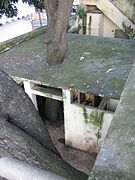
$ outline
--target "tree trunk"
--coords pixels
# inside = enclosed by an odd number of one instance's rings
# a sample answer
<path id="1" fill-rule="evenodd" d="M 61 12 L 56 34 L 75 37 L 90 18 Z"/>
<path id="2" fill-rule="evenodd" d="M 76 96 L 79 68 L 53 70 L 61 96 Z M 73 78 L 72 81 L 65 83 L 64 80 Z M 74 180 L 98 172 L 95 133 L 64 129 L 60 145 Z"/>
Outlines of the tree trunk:
<path id="1" fill-rule="evenodd" d="M 0 72 L 0 112 L 4 114 L 5 117 L 6 115 L 7 120 L 24 131 L 25 132 L 30 135 L 42 144 L 45 148 L 58 154 L 59 154 L 53 144 L 50 137 L 47 129 L 39 115 L 32 102 L 28 96 L 20 86 L 14 81 L 5 73 L 1 71 Z"/>
<path id="2" fill-rule="evenodd" d="M 46 127 L 43 123 L 34 106 L 32 102 L 22 88 L 4 72 L 0 71 L 0 147 L 5 149 L 14 157 L 27 162 L 30 164 L 40 168 L 54 173 L 65 178 L 75 180 L 82 179 L 82 180 L 87 178 L 88 176 L 73 168 L 64 161 L 57 155 L 58 153 L 53 144 L 51 140 Z M 55 152 L 56 153 L 52 153 L 52 151 Z"/>
<path id="3" fill-rule="evenodd" d="M 25 133 L 19 128 L 7 121 L 7 117 L 6 117 L 1 114 L 0 115 L 0 147 L 5 148 L 13 157 L 27 162 L 32 165 L 45 170 L 53 173 L 66 178 L 70 180 L 85 180 L 87 179 L 87 175 L 73 168 L 64 161 L 58 156 L 47 150 L 32 137 Z"/>
<path id="4" fill-rule="evenodd" d="M 47 63 L 50 65 L 54 65 L 62 63 L 68 48 L 67 46 L 66 33 L 69 19 L 70 13 L 72 6 L 73 0 L 44 0 L 45 2 L 46 9 L 47 15 L 47 28 L 46 39 L 45 41 L 47 45 Z"/>

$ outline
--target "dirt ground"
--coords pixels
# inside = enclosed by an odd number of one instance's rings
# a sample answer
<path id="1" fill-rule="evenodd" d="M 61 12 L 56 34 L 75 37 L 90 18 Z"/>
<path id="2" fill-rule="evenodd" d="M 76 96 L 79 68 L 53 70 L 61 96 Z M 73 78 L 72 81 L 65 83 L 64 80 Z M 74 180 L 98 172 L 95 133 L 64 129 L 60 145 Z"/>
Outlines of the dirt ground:
<path id="1" fill-rule="evenodd" d="M 77 169 L 84 172 L 89 175 L 90 172 L 94 164 L 97 154 L 93 153 L 89 153 L 75 149 L 68 147 L 64 145 L 64 126 L 57 123 L 50 123 L 52 124 L 48 124 L 48 129 L 51 136 L 53 142 L 56 147 L 60 153 L 62 158 L 66 161 L 72 166 Z"/>

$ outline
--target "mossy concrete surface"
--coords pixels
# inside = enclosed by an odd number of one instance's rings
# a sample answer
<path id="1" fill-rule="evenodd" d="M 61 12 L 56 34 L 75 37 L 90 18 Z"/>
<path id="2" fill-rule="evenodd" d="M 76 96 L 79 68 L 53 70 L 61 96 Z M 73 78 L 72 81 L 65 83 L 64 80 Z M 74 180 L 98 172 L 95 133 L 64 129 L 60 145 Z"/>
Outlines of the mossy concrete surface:
<path id="1" fill-rule="evenodd" d="M 107 136 L 104 144 L 101 149 L 97 159 L 93 170 L 88 180 L 134 180 L 135 178 L 135 126 L 135 64 L 134 64 L 131 71 L 127 81 L 125 87 L 121 96 L 120 102 L 118 106 L 112 122 Z"/>
<path id="2" fill-rule="evenodd" d="M 99 95 L 99 94 L 116 99 L 119 99 L 130 70 L 132 66 L 133 62 L 135 58 L 135 41 L 118 39 L 107 38 L 87 36 L 83 35 L 67 34 L 69 49 L 67 54 L 63 63 L 54 67 L 49 67 L 46 62 L 47 55 L 46 50 L 46 46 L 44 42 L 44 35 L 41 35 L 17 45 L 12 47 L 6 52 L 0 54 L 0 68 L 9 74 L 18 77 L 30 80 L 39 84 L 60 88 L 69 89 L 75 89 L 82 92 L 85 92 Z"/>

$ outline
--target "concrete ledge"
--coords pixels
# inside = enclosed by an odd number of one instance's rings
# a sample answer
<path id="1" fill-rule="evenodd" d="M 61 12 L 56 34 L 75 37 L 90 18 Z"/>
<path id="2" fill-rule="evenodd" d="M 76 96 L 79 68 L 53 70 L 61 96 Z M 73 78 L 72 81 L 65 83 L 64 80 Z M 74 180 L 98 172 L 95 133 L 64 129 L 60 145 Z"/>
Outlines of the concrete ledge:
<path id="1" fill-rule="evenodd" d="M 66 180 L 66 179 L 53 174 L 48 172 L 35 167 L 31 166 L 28 164 L 22 161 L 11 158 L 5 157 L 1 158 L 0 159 L 0 176 L 9 180 L 41 180 Z"/>
<path id="2" fill-rule="evenodd" d="M 96 161 L 95 164 L 94 168 L 89 178 L 89 180 L 118 180 L 131 180 L 135 179 L 135 157 L 134 159 L 135 153 L 135 63 L 134 63 L 121 97 L 120 102 L 118 106 L 115 114 L 110 128 L 104 144 L 101 149 Z"/>

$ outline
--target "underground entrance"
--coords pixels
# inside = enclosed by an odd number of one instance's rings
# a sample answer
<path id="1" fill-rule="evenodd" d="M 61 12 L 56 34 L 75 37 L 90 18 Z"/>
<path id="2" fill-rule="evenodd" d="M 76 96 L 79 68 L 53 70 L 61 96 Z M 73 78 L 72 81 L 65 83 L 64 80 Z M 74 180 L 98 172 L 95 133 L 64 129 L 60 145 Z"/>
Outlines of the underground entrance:
<path id="1" fill-rule="evenodd" d="M 97 154 L 98 153 L 90 153 L 80 150 L 76 148 L 73 148 L 68 145 L 65 145 L 65 139 L 64 120 L 64 113 L 63 102 L 61 101 L 55 100 L 48 98 L 43 97 L 41 96 L 37 96 L 37 103 L 39 112 L 44 122 L 47 126 L 48 130 L 54 145 L 60 153 L 62 158 L 70 164 L 75 168 L 88 174 L 89 174 L 89 172 L 92 168 L 96 158 Z"/>
<path id="2" fill-rule="evenodd" d="M 64 118 L 63 103 L 62 101 L 55 100 L 50 98 L 39 96 L 37 96 L 37 100 L 38 110 L 40 114 L 40 115 L 45 122 L 51 125 L 53 125 L 53 124 L 57 126 L 64 124 Z"/>
<path id="3" fill-rule="evenodd" d="M 108 130 L 111 123 L 112 118 L 119 101 L 108 98 L 87 93 L 78 92 L 78 91 L 55 88 L 50 87 L 28 82 L 24 82 L 24 90 L 28 93 L 39 112 L 45 124 L 47 125 L 49 133 L 54 144 L 60 153 L 63 159 L 69 163 L 76 168 L 88 174 L 92 167 L 95 160 L 97 154 L 103 142 Z"/>

